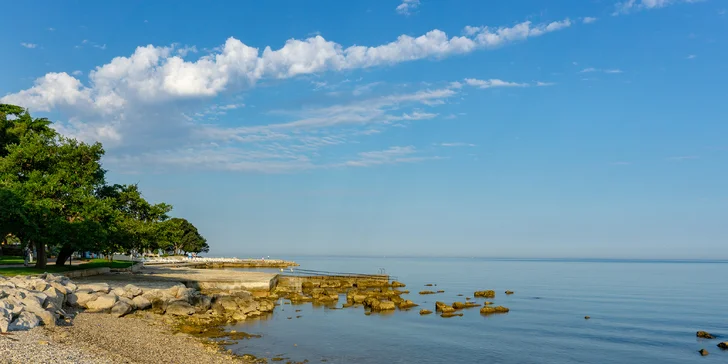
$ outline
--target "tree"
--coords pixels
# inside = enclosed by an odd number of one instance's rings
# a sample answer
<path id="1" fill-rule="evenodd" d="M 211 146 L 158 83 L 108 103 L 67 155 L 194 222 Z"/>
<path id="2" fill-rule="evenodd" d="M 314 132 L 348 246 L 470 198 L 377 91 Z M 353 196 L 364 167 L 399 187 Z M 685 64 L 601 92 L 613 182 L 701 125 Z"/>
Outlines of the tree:
<path id="1" fill-rule="evenodd" d="M 182 218 L 173 218 L 163 223 L 163 230 L 164 244 L 161 248 L 168 251 L 172 251 L 176 254 L 183 252 L 193 252 L 197 253 L 209 251 L 209 247 L 204 237 L 200 234 L 195 226 L 187 220 Z"/>
<path id="2" fill-rule="evenodd" d="M 61 136 L 50 127 L 51 122 L 44 118 L 33 119 L 26 109 L 12 105 L 0 104 L 0 202 L 0 235 L 12 234 L 25 245 L 37 250 L 36 268 L 44 268 L 46 264 L 46 246 L 60 250 L 55 264 L 62 265 L 74 251 L 93 251 L 108 254 L 166 248 L 195 252 L 208 251 L 209 246 L 193 225 L 184 219 L 167 220 L 172 207 L 166 203 L 152 204 L 145 200 L 137 185 L 107 185 L 101 162 L 104 150 L 100 143 L 89 144 Z"/>

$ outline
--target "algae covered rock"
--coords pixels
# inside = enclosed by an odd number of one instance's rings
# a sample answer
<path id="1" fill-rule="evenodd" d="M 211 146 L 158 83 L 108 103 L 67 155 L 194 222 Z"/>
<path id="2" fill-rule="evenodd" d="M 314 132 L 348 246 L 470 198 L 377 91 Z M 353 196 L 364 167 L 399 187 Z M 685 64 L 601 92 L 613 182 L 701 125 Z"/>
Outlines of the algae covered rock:
<path id="1" fill-rule="evenodd" d="M 439 316 L 444 318 L 457 317 L 455 316 L 462 317 L 463 315 L 463 313 L 449 312 L 444 312 Z"/>
<path id="2" fill-rule="evenodd" d="M 392 287 L 406 287 L 406 285 L 402 283 L 397 281 L 393 281 L 391 284 Z"/>
<path id="3" fill-rule="evenodd" d="M 473 295 L 474 297 L 493 298 L 495 297 L 495 291 L 493 290 L 485 290 L 481 291 L 475 291 Z"/>
<path id="4" fill-rule="evenodd" d="M 714 339 L 715 337 L 711 334 L 705 331 L 697 331 L 696 336 L 700 338 L 709 339 Z"/>
<path id="5" fill-rule="evenodd" d="M 424 309 L 421 309 L 419 313 L 421 315 L 428 315 L 434 313 L 430 310 Z"/>
<path id="6" fill-rule="evenodd" d="M 428 290 L 422 290 L 424 291 L 420 291 L 419 294 L 422 295 L 436 294 L 436 292 Z"/>
<path id="7" fill-rule="evenodd" d="M 505 313 L 509 312 L 509 308 L 502 306 L 490 307 L 492 306 L 485 306 L 481 308 L 480 313 L 482 314 L 486 314 Z"/>

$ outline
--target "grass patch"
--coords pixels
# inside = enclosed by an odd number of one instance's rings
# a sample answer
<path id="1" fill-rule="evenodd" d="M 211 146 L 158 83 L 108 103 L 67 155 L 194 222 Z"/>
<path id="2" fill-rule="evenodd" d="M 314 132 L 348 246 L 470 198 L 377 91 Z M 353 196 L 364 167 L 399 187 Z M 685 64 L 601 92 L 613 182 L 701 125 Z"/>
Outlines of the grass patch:
<path id="1" fill-rule="evenodd" d="M 71 266 L 67 265 L 61 266 L 56 266 L 54 262 L 49 264 L 43 269 L 38 269 L 31 266 L 27 267 L 0 268 L 0 275 L 8 276 L 23 275 L 30 275 L 46 273 L 60 273 L 68 271 L 86 269 L 105 267 L 116 269 L 127 268 L 134 264 L 134 262 L 125 260 L 119 260 L 110 262 L 105 259 L 93 259 L 81 264 Z"/>
<path id="2" fill-rule="evenodd" d="M 0 265 L 4 265 L 23 264 L 25 259 L 21 256 L 0 256 Z"/>

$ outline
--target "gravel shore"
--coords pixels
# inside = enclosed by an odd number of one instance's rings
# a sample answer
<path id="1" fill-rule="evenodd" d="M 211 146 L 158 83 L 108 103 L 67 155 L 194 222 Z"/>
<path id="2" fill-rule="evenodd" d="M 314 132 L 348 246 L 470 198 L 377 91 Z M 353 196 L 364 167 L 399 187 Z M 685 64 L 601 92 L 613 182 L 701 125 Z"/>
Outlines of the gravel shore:
<path id="1" fill-rule="evenodd" d="M 136 313 L 119 319 L 106 314 L 80 313 L 69 326 L 45 327 L 38 327 L 29 331 L 14 332 L 7 335 L 0 335 L 0 363 L 156 363 L 193 363 L 197 364 L 218 363 L 245 363 L 242 359 L 203 343 L 197 339 L 184 334 L 174 334 L 171 329 L 171 325 L 150 313 Z"/>

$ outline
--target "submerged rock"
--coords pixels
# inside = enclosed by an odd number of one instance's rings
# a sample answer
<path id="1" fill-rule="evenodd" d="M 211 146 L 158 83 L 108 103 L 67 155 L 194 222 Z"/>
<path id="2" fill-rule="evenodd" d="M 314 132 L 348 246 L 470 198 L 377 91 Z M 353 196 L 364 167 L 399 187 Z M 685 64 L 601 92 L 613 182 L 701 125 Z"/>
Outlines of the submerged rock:
<path id="1" fill-rule="evenodd" d="M 584 319 L 589 320 L 590 318 L 590 316 L 585 316 Z"/>
<path id="2" fill-rule="evenodd" d="M 473 295 L 474 297 L 493 298 L 495 297 L 495 291 L 493 290 L 485 290 L 481 291 L 475 291 Z"/>
<path id="3" fill-rule="evenodd" d="M 700 338 L 709 339 L 714 339 L 715 337 L 711 334 L 705 331 L 697 331 L 696 336 Z"/>
<path id="4" fill-rule="evenodd" d="M 428 315 L 434 313 L 430 310 L 424 309 L 421 309 L 419 313 L 421 315 Z"/>
<path id="5" fill-rule="evenodd" d="M 419 294 L 421 295 L 436 294 L 436 292 L 428 290 L 423 290 L 425 291 L 420 291 Z"/>
<path id="6" fill-rule="evenodd" d="M 699 352 L 701 356 L 705 356 L 709 355 L 709 352 L 705 349 L 704 348 L 698 351 Z"/>
<path id="7" fill-rule="evenodd" d="M 429 283 L 424 285 L 428 287 L 430 287 L 434 285 L 430 283 Z"/>

